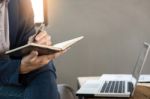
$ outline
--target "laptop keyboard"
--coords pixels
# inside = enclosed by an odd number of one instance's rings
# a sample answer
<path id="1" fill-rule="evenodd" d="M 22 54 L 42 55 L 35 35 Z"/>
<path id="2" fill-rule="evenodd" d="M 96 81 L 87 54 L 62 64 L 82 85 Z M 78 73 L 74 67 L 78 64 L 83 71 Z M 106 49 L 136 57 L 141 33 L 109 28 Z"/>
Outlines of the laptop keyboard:
<path id="1" fill-rule="evenodd" d="M 134 88 L 133 83 L 132 82 L 128 82 L 128 92 L 132 92 Z"/>
<path id="2" fill-rule="evenodd" d="M 125 91 L 125 81 L 106 81 L 103 85 L 102 90 L 101 88 L 100 93 L 124 93 Z"/>

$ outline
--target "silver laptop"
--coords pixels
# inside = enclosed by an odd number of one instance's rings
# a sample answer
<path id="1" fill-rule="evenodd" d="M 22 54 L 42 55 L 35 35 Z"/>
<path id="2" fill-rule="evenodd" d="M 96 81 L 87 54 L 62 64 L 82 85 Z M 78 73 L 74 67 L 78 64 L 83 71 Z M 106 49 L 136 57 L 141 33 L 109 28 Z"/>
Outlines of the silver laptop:
<path id="1" fill-rule="evenodd" d="M 132 74 L 126 75 L 128 74 L 103 74 L 100 78 L 99 80 L 90 80 L 85 83 L 77 92 L 77 96 L 92 97 L 129 97 L 133 96 L 138 80 L 145 63 L 147 59 L 148 54 L 150 49 L 150 45 L 148 43 L 144 43 L 144 47 L 143 45 L 141 52 L 135 65 L 135 67 Z"/>

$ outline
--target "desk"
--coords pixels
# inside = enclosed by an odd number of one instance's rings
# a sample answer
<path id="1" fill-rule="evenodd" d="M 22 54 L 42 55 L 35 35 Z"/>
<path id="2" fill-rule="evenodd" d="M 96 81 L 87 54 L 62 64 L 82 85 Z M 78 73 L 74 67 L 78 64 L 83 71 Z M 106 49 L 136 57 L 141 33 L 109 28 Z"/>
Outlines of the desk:
<path id="1" fill-rule="evenodd" d="M 135 92 L 133 97 L 129 98 L 130 99 L 150 99 L 150 83 L 138 83 L 138 85 Z M 78 84 L 79 88 L 88 80 L 97 80 L 101 77 L 78 77 L 77 80 L 78 80 Z M 103 98 L 95 98 L 98 99 L 105 99 Z M 111 98 L 106 98 L 109 99 L 113 99 Z M 117 98 L 112 98 L 115 99 L 119 99 Z M 87 99 L 91 99 L 93 98 L 89 98 Z M 120 99 L 122 99 L 121 97 Z"/>

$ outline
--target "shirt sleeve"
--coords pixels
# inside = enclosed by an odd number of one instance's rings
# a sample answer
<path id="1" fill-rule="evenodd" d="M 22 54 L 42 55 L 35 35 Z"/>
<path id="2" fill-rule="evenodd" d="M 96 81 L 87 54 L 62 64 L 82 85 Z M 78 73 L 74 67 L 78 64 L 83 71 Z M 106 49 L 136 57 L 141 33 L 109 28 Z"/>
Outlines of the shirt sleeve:
<path id="1" fill-rule="evenodd" d="M 7 85 L 7 84 L 12 85 L 20 85 L 19 80 L 19 69 L 21 61 L 22 60 L 13 60 L 7 57 L 1 57 L 0 60 L 0 76 L 1 74 L 0 79 L 0 84 Z"/>
<path id="2" fill-rule="evenodd" d="M 19 37 L 18 40 L 19 41 L 21 42 L 18 42 L 18 46 L 21 46 L 27 43 L 30 36 L 34 35 L 36 33 L 34 21 L 34 16 L 32 7 L 31 0 L 19 0 L 20 2 L 19 1 L 20 8 L 19 6 L 20 10 L 19 8 L 20 12 L 20 23 L 19 27 L 20 25 L 19 29 L 19 33 L 22 33 L 17 37 Z"/>
<path id="3" fill-rule="evenodd" d="M 29 0 L 18 0 L 19 5 L 18 10 L 19 8 L 19 20 L 18 18 L 19 22 L 19 28 L 18 32 L 17 37 L 16 36 L 17 41 L 15 45 L 16 47 L 21 46 L 27 43 L 28 42 L 28 38 L 33 35 L 36 31 L 35 32 L 34 17 L 33 12 L 31 4 L 31 1 Z M 12 56 L 9 57 L 11 58 L 5 57 L 0 57 L 0 84 L 18 85 L 20 85 L 19 80 L 19 70 L 21 63 L 21 57 L 15 58 Z"/>

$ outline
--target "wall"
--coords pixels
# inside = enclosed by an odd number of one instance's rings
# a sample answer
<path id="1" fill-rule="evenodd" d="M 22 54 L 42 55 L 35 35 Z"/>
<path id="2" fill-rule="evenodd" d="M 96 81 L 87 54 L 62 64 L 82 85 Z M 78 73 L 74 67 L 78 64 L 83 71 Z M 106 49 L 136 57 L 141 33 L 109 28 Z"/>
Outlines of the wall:
<path id="1" fill-rule="evenodd" d="M 76 88 L 77 81 L 77 77 L 82 76 L 99 76 L 104 73 L 131 73 L 136 61 L 141 47 L 144 41 L 150 42 L 150 0 L 63 0 L 64 4 L 61 9 L 62 9 L 62 13 L 58 16 L 57 20 L 54 25 L 48 28 L 48 32 L 52 35 L 54 43 L 59 42 L 82 35 L 84 35 L 85 39 L 79 43 L 74 46 L 63 56 L 62 56 L 55 61 L 56 66 L 58 75 L 58 83 L 67 83 L 71 85 Z M 150 73 L 150 55 L 144 68 L 143 73 Z"/>

